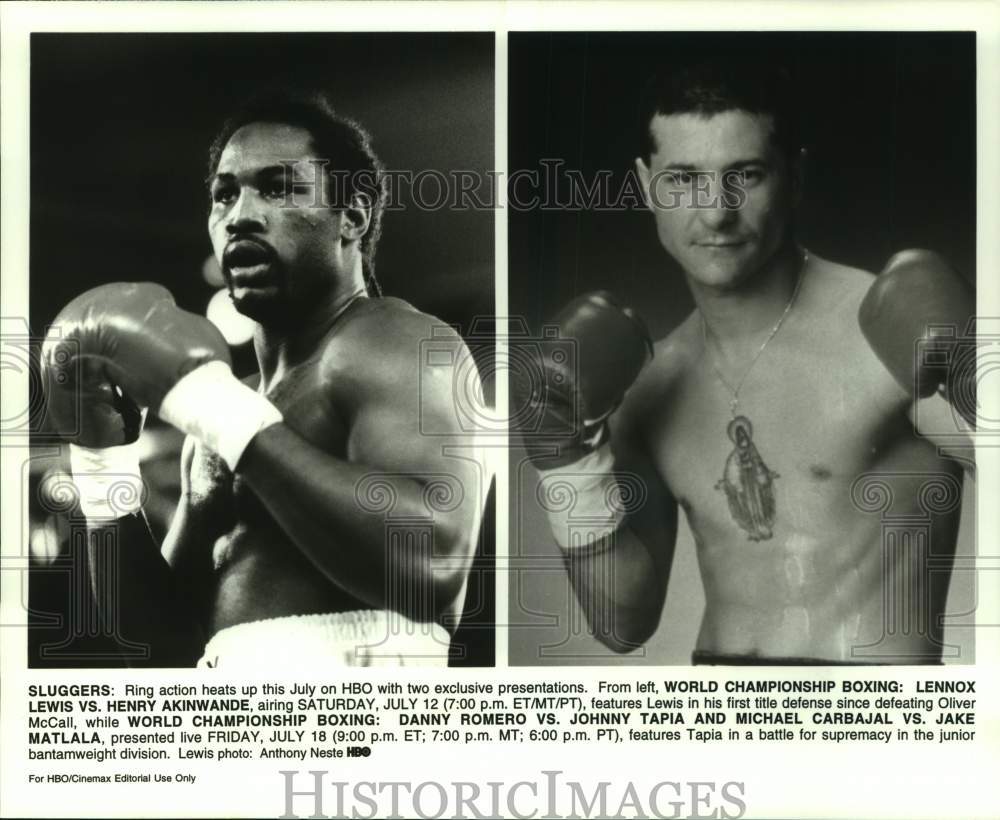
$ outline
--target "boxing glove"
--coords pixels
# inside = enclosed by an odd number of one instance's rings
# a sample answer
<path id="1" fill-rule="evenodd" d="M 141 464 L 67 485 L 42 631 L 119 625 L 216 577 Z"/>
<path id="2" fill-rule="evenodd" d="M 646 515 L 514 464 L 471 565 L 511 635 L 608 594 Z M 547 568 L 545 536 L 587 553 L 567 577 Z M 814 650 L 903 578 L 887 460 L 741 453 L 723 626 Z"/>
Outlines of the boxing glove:
<path id="1" fill-rule="evenodd" d="M 95 448 L 127 443 L 137 437 L 138 406 L 158 408 L 165 394 L 180 378 L 203 363 L 216 360 L 229 364 L 228 348 L 221 335 L 208 320 L 177 308 L 169 291 L 153 283 L 115 283 L 94 288 L 73 299 L 56 317 L 42 348 L 41 365 L 49 415 L 56 430 L 74 442 Z"/>
<path id="2" fill-rule="evenodd" d="M 250 439 L 265 426 L 281 421 L 281 414 L 267 400 L 237 380 L 231 373 L 228 347 L 220 332 L 204 317 L 179 309 L 167 289 L 153 283 L 115 283 L 94 288 L 73 300 L 58 316 L 42 349 L 42 368 L 52 417 L 65 428 L 68 404 L 82 398 L 116 396 L 119 390 L 134 404 L 150 408 L 166 421 L 192 435 L 222 456 L 233 470 Z M 81 445 L 100 446 L 115 436 L 113 421 L 106 412 L 100 435 L 77 436 Z M 122 440 L 127 441 L 131 432 L 123 423 Z"/>
<path id="3" fill-rule="evenodd" d="M 940 390 L 970 424 L 975 425 L 976 401 L 975 340 L 966 335 L 975 309 L 975 293 L 962 277 L 940 255 L 924 250 L 907 250 L 894 255 L 868 291 L 859 309 L 858 319 L 861 330 L 875 353 L 902 387 L 915 398 L 925 398 Z"/>
<path id="4" fill-rule="evenodd" d="M 540 476 L 536 496 L 542 506 L 554 538 L 566 554 L 580 555 L 613 543 L 609 538 L 626 518 L 608 432 L 608 420 L 653 353 L 651 340 L 642 321 L 629 309 L 620 307 L 609 293 L 602 291 L 579 296 L 558 313 L 544 331 L 537 368 L 512 368 L 512 383 L 516 398 L 532 412 L 522 414 L 531 423 L 524 437 L 526 449 Z M 578 525 L 581 516 L 589 522 L 584 532 Z M 568 495 L 574 500 L 572 504 L 563 503 Z"/>
<path id="5" fill-rule="evenodd" d="M 531 412 L 522 414 L 527 421 L 525 441 L 529 455 L 539 468 L 549 469 L 573 463 L 600 447 L 607 439 L 607 421 L 652 355 L 652 343 L 644 324 L 629 308 L 620 307 L 609 292 L 601 291 L 582 295 L 571 302 L 553 318 L 540 347 L 540 366 L 536 369 L 524 367 L 514 372 L 514 392 L 521 405 L 530 407 Z"/>

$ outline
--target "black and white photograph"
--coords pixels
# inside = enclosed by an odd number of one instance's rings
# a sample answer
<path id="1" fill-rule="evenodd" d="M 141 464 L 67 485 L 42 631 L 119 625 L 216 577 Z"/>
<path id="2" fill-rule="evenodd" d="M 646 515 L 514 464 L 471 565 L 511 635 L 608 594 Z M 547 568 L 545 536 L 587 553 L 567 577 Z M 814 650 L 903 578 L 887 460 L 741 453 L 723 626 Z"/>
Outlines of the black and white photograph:
<path id="1" fill-rule="evenodd" d="M 511 453 L 510 663 L 517 665 L 920 665 L 974 662 L 975 574 L 968 571 L 975 548 L 973 433 L 975 429 L 976 41 L 972 32 L 597 33 L 512 33 L 509 65 L 510 307 L 539 354 L 517 398 L 523 437 Z"/>
<path id="2" fill-rule="evenodd" d="M 0 817 L 563 818 L 993 818 L 1000 733 L 1000 506 L 993 503 L 1000 478 L 1000 0 L 823 2 L 511 0 L 191 0 L 0 4 Z"/>
<path id="3" fill-rule="evenodd" d="M 306 671 L 357 666 L 480 666 L 494 663 L 493 506 L 490 473 L 466 405 L 485 413 L 493 402 L 493 212 L 448 200 L 458 174 L 482 181 L 493 160 L 493 33 L 333 34 L 145 34 L 36 34 L 31 39 L 31 173 L 30 324 L 40 338 L 35 452 L 31 464 L 30 664 L 37 667 L 144 666 Z"/>

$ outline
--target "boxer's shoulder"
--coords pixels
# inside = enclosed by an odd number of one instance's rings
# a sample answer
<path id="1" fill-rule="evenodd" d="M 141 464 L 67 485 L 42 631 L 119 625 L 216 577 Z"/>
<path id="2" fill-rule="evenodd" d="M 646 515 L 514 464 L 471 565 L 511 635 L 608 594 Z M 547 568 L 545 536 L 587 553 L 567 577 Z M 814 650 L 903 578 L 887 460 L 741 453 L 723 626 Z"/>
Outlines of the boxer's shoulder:
<path id="1" fill-rule="evenodd" d="M 881 407 L 887 413 L 897 413 L 904 396 L 889 373 L 871 349 L 861 330 L 858 320 L 858 309 L 877 276 L 871 272 L 810 255 L 809 278 L 804 282 L 788 338 L 802 356 L 809 358 L 813 365 L 831 378 L 831 385 L 847 384 L 855 391 L 863 392 L 872 404 Z"/>
<path id="2" fill-rule="evenodd" d="M 823 316 L 832 322 L 849 324 L 853 330 L 857 328 L 857 310 L 875 278 L 874 274 L 863 269 L 838 263 L 810 254 L 806 276 L 799 299 L 800 311 L 815 316 Z"/>
<path id="3" fill-rule="evenodd" d="M 625 396 L 619 423 L 641 430 L 658 421 L 675 396 L 683 389 L 683 381 L 696 371 L 701 352 L 700 317 L 695 310 L 665 337 L 654 341 L 654 356 Z"/>
<path id="4" fill-rule="evenodd" d="M 320 357 L 320 374 L 328 382 L 336 381 L 342 391 L 345 380 L 359 386 L 392 385 L 401 390 L 418 380 L 427 344 L 445 344 L 459 349 L 463 345 L 461 337 L 443 321 L 420 311 L 401 299 L 392 298 L 363 299 L 351 308 L 326 340 Z"/>
<path id="5" fill-rule="evenodd" d="M 858 324 L 858 308 L 875 278 L 872 273 L 859 268 L 838 263 L 810 254 L 797 297 L 782 327 L 779 345 L 794 350 L 801 361 L 814 360 L 817 367 L 835 366 L 852 362 L 851 367 L 862 366 L 868 358 L 868 348 Z"/>
<path id="6" fill-rule="evenodd" d="M 350 307 L 332 329 L 326 340 L 324 354 L 335 354 L 338 348 L 358 347 L 390 355 L 397 351 L 408 351 L 415 341 L 443 332 L 453 332 L 441 321 L 418 310 L 404 300 L 388 297 L 362 299 Z"/>
<path id="7" fill-rule="evenodd" d="M 643 392 L 658 394 L 667 390 L 676 389 L 679 383 L 697 367 L 703 350 L 703 342 L 700 313 L 693 311 L 665 337 L 654 342 L 654 357 L 639 379 L 636 386 Z"/>
<path id="8" fill-rule="evenodd" d="M 351 308 L 344 319 L 342 333 L 348 335 L 361 335 L 370 341 L 374 340 L 392 347 L 429 336 L 433 332 L 435 336 L 449 333 L 457 337 L 453 330 L 444 322 L 419 310 L 404 300 L 392 297 L 362 299 Z"/>

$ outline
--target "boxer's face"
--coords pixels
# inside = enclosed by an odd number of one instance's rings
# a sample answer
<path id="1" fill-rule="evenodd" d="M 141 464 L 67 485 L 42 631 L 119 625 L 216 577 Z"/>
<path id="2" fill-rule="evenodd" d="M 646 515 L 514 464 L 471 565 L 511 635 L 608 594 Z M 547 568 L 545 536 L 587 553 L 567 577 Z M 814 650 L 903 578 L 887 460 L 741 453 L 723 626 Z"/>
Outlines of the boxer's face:
<path id="1" fill-rule="evenodd" d="M 342 242 L 343 212 L 328 207 L 328 177 L 316 163 L 310 132 L 300 127 L 264 122 L 248 124 L 235 132 L 223 150 L 210 190 L 212 204 L 208 222 L 212 245 L 238 311 L 264 323 L 315 305 L 335 286 L 338 273 L 345 267 Z"/>
<path id="2" fill-rule="evenodd" d="M 636 160 L 637 171 L 646 188 L 661 244 L 681 266 L 691 281 L 710 288 L 731 289 L 744 283 L 766 264 L 787 236 L 797 189 L 792 167 L 772 138 L 772 118 L 735 110 L 705 117 L 694 114 L 656 115 L 650 125 L 656 148 L 647 166 L 641 158 Z"/>

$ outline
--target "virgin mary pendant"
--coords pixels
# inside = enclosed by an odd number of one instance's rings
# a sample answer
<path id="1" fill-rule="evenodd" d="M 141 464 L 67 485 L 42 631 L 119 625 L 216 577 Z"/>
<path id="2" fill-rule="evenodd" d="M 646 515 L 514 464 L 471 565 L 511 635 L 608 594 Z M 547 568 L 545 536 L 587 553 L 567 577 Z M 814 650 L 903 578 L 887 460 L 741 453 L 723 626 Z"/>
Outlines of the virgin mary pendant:
<path id="1" fill-rule="evenodd" d="M 753 427 L 749 419 L 739 414 L 727 425 L 727 434 L 735 447 L 726 460 L 723 476 L 714 489 L 725 491 L 731 516 L 738 526 L 747 533 L 751 542 L 772 539 L 775 514 L 775 504 L 773 482 L 780 475 L 767 467 L 752 440 Z"/>

